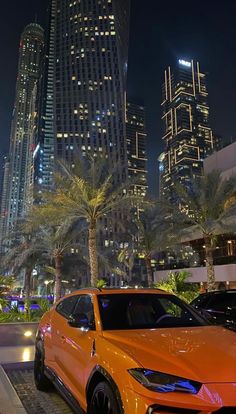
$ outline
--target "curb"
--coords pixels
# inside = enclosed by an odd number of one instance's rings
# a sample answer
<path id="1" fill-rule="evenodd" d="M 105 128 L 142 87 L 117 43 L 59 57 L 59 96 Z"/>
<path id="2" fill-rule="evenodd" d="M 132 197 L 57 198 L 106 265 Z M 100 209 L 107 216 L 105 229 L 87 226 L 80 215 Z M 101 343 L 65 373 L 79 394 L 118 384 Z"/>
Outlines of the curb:
<path id="1" fill-rule="evenodd" d="M 24 407 L 8 377 L 2 365 L 0 365 L 0 413 L 3 414 L 27 414 L 27 413 Z M 5 365 L 8 369 L 15 368 L 20 365 L 21 367 L 26 365 L 24 364 L 9 364 Z"/>

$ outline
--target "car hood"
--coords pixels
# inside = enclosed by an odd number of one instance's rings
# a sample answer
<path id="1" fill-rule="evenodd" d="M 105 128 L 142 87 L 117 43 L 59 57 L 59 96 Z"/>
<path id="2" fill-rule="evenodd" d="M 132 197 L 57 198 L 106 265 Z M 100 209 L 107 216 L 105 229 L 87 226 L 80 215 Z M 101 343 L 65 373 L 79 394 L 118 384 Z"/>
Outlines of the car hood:
<path id="1" fill-rule="evenodd" d="M 206 383 L 219 382 L 236 382 L 236 335 L 235 333 L 221 327 L 209 326 L 204 327 L 185 328 L 167 328 L 144 330 L 104 331 L 103 338 L 112 343 L 133 358 L 135 362 L 133 367 L 129 368 L 142 367 Z"/>

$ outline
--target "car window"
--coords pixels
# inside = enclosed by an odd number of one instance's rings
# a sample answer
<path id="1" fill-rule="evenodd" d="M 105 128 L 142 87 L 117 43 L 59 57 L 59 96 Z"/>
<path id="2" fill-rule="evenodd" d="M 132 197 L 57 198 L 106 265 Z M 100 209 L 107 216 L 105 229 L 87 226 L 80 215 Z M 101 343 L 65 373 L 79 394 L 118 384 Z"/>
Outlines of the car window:
<path id="1" fill-rule="evenodd" d="M 182 306 L 181 308 L 178 304 L 174 303 L 168 299 L 164 298 L 160 298 L 159 300 L 164 309 L 166 314 L 175 316 L 176 317 L 181 317 L 181 315 L 183 311 Z"/>
<path id="2" fill-rule="evenodd" d="M 200 295 L 191 302 L 191 305 L 197 308 L 200 307 L 200 308 L 205 307 L 206 304 L 209 299 L 209 295 L 207 294 L 202 294 Z"/>
<path id="3" fill-rule="evenodd" d="M 215 294 L 211 297 L 207 303 L 206 309 L 210 309 L 223 310 L 227 307 L 231 307 L 234 306 L 235 301 L 235 297 L 236 295 L 233 293 L 218 293 L 220 294 Z"/>
<path id="4" fill-rule="evenodd" d="M 73 316 L 84 314 L 87 318 L 91 327 L 91 329 L 93 329 L 95 325 L 94 313 L 94 309 L 91 297 L 90 295 L 80 295 L 82 296 L 77 296 L 77 301 L 74 309 L 73 310 Z"/>
<path id="5" fill-rule="evenodd" d="M 181 327 L 207 325 L 208 323 L 200 317 L 201 316 L 186 304 L 173 295 L 143 294 L 110 294 L 105 295 L 98 295 L 99 308 L 103 327 L 104 330 L 142 329 L 155 329 L 166 327 Z"/>
<path id="6" fill-rule="evenodd" d="M 63 316 L 67 318 L 71 315 L 76 303 L 78 296 L 77 295 L 75 296 L 71 296 L 67 298 L 66 298 L 59 303 L 56 308 L 56 311 L 62 315 Z"/>

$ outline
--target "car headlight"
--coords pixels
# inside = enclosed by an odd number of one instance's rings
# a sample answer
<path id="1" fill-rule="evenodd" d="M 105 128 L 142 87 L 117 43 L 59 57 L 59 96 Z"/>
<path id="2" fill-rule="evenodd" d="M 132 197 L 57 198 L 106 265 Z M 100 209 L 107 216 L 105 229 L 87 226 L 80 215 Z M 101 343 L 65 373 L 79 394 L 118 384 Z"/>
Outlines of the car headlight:
<path id="1" fill-rule="evenodd" d="M 131 369 L 127 371 L 140 383 L 145 387 L 153 391 L 160 392 L 183 392 L 193 394 L 197 394 L 200 389 L 202 384 L 198 382 L 179 377 L 160 372 L 154 371 L 147 369 L 135 368 L 137 369 Z"/>

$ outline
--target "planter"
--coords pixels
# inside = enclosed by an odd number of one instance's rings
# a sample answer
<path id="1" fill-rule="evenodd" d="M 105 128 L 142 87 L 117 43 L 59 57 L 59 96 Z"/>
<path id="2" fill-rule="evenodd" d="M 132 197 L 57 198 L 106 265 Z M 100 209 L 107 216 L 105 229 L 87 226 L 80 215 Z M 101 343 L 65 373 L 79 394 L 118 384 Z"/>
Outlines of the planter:
<path id="1" fill-rule="evenodd" d="M 38 325 L 38 322 L 33 323 L 31 322 L 20 322 L 16 323 L 0 323 L 0 347 L 13 346 L 25 346 L 34 345 L 36 333 Z M 26 332 L 32 334 L 29 336 L 25 336 Z"/>

